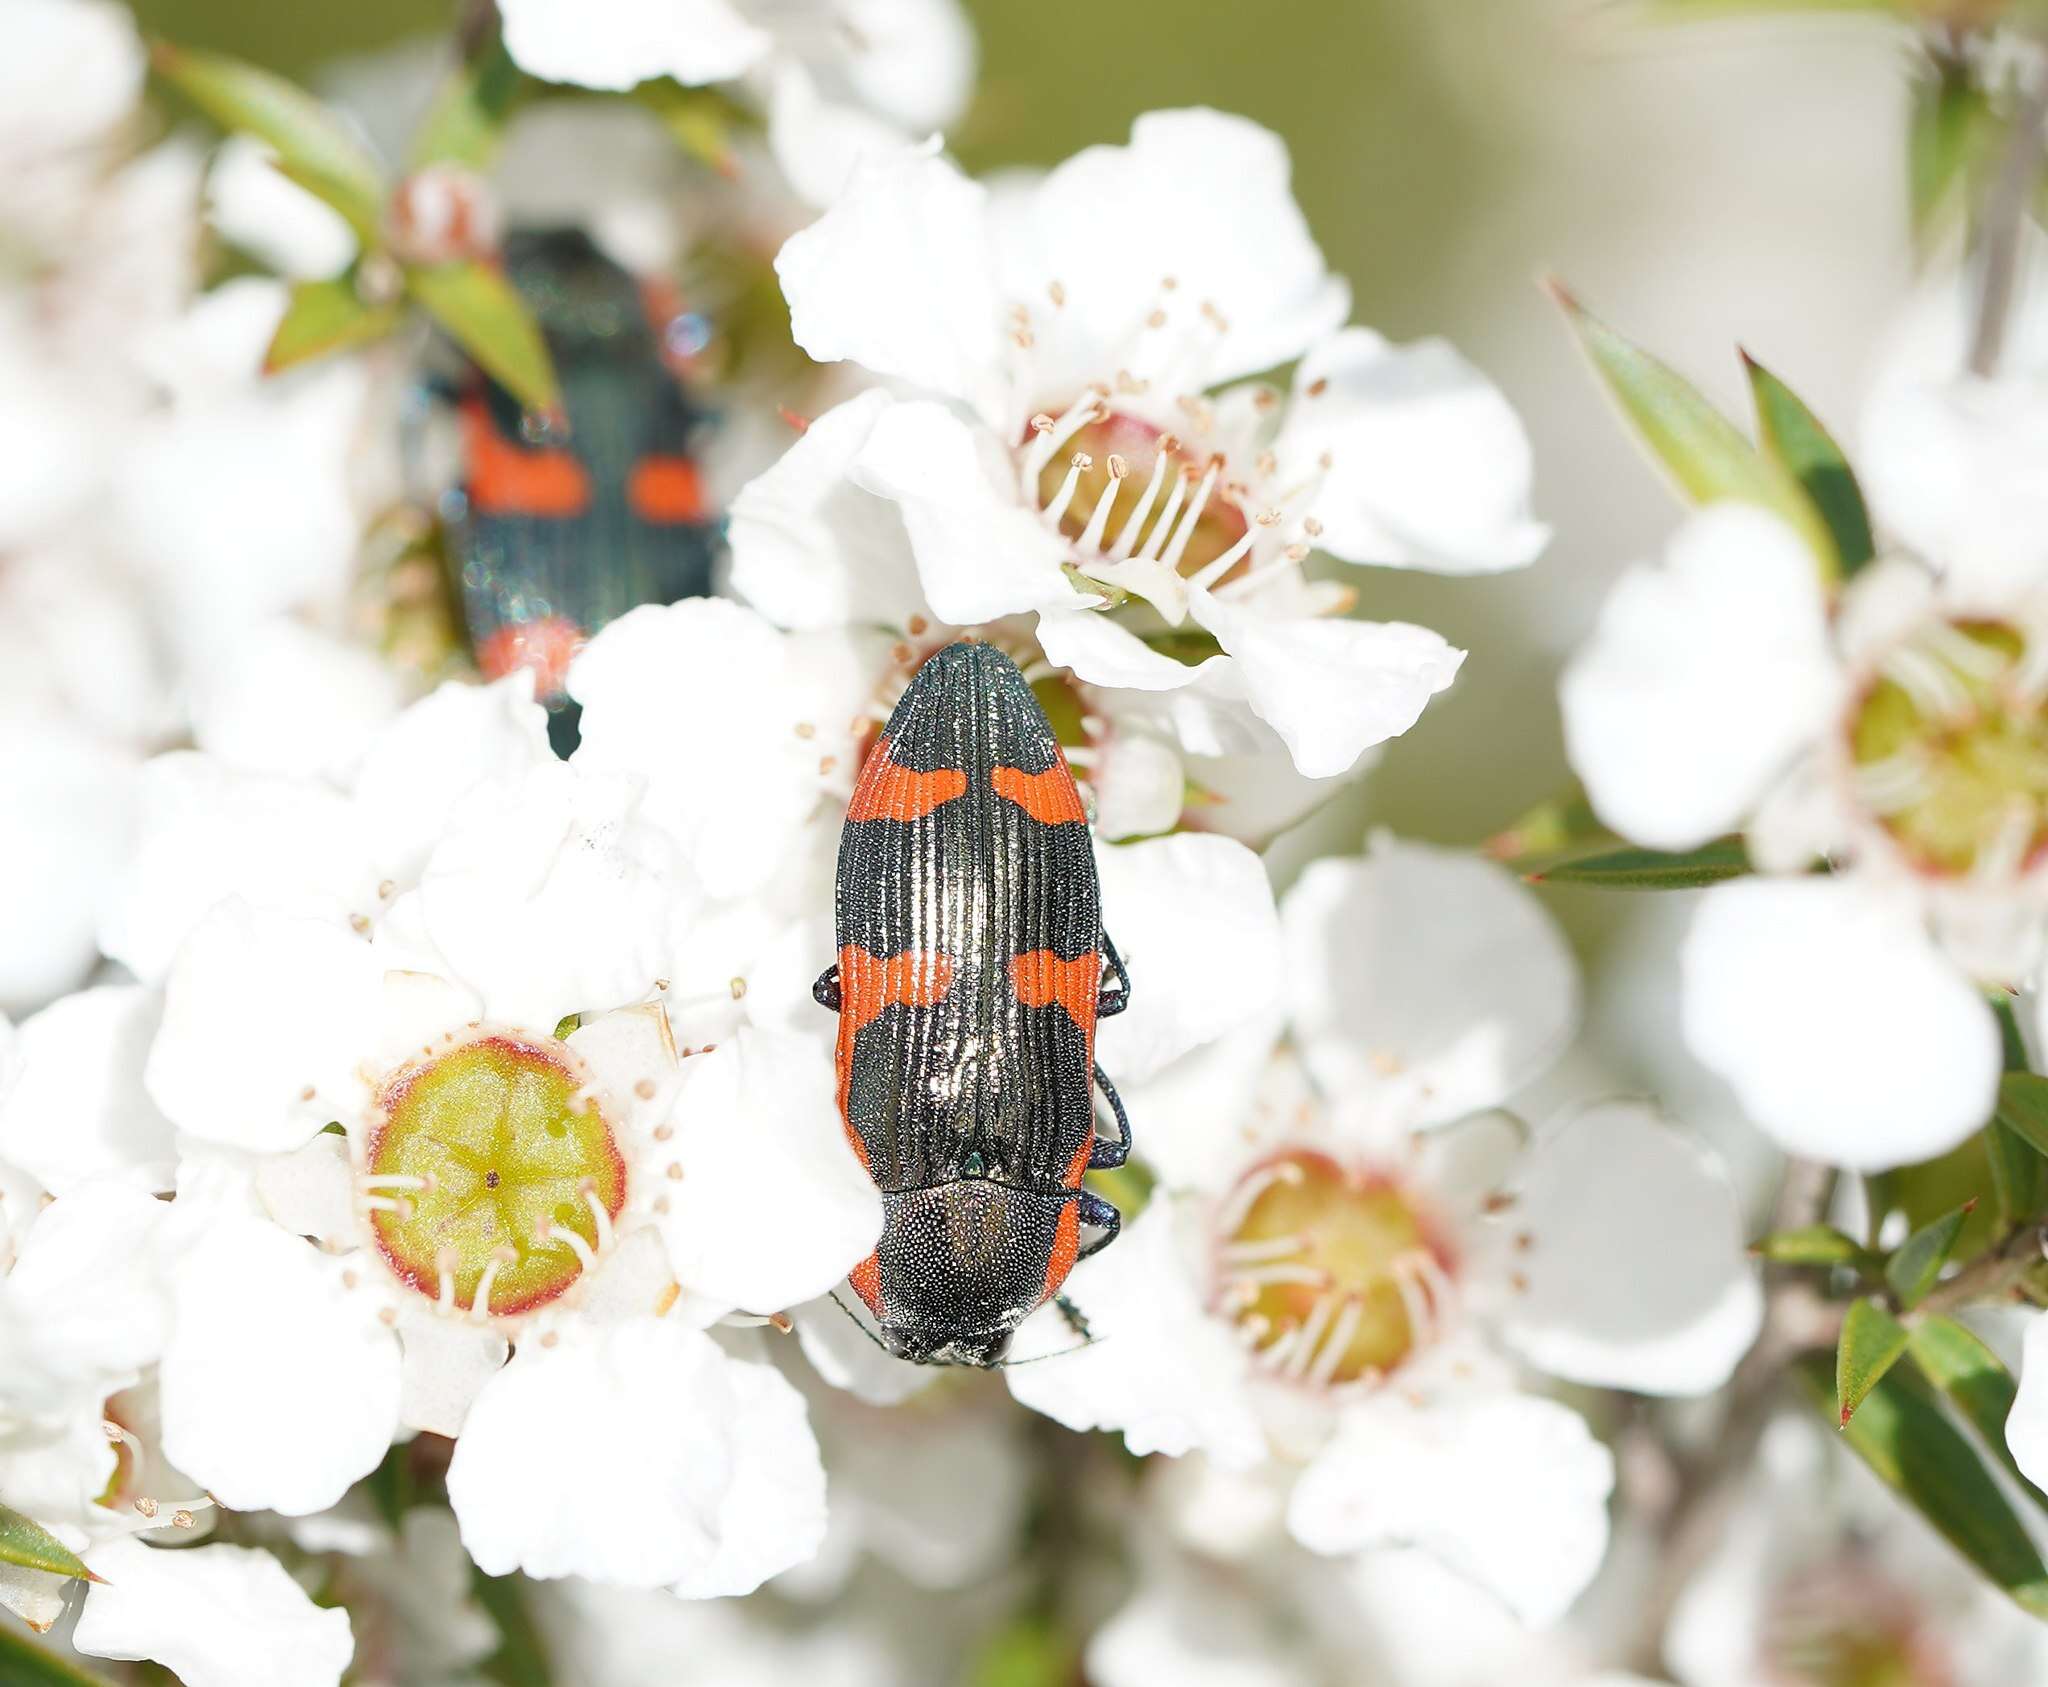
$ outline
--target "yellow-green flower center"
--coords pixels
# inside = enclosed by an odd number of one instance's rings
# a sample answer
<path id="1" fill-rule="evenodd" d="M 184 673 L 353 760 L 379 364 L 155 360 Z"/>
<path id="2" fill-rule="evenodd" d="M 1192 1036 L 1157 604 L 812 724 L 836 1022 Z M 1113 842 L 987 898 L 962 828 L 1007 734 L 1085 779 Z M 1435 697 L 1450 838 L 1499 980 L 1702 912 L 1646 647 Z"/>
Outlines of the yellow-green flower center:
<path id="1" fill-rule="evenodd" d="M 373 1193 L 371 1223 L 379 1247 L 397 1274 L 424 1294 L 500 1316 L 522 1313 L 563 1293 L 595 1257 L 624 1201 L 627 1168 L 576 1059 L 562 1043 L 499 1032 L 483 1035 L 393 1074 L 382 1094 L 384 1117 L 370 1143 L 365 1184 Z"/>
<path id="2" fill-rule="evenodd" d="M 2048 844 L 2048 727 L 2039 674 L 2029 672 L 2027 639 L 2018 629 L 1995 620 L 1943 623 L 1894 651 L 1855 707 L 1849 727 L 1858 794 L 1908 857 L 1925 870 L 1948 874 L 2016 872 L 2033 863 Z"/>
<path id="3" fill-rule="evenodd" d="M 1938 1636 L 1924 1624 L 1912 1593 L 1873 1574 L 1865 1564 L 1832 1565 L 1797 1578 L 1782 1588 L 1764 1617 L 1763 1647 L 1768 1678 L 1807 1687 L 1961 1687 Z"/>
<path id="4" fill-rule="evenodd" d="M 1123 412 L 1109 411 L 1077 429 L 1039 470 L 1037 492 L 1041 510 L 1057 510 L 1060 533 L 1105 557 L 1150 556 L 1190 576 L 1231 550 L 1245 535 L 1249 525 L 1240 503 L 1244 490 L 1229 479 L 1229 465 L 1219 459 L 1201 460 L 1163 430 Z M 1241 560 L 1223 574 L 1226 581 L 1248 565 Z"/>
<path id="5" fill-rule="evenodd" d="M 1264 1367 L 1286 1377 L 1320 1383 L 1351 1382 L 1390 1371 L 1429 1337 L 1448 1278 L 1449 1259 L 1403 1188 L 1371 1169 L 1347 1167 L 1320 1153 L 1296 1149 L 1264 1162 L 1248 1173 L 1222 1207 L 1227 1230 L 1220 1244 L 1219 1307 L 1241 1325 Z"/>

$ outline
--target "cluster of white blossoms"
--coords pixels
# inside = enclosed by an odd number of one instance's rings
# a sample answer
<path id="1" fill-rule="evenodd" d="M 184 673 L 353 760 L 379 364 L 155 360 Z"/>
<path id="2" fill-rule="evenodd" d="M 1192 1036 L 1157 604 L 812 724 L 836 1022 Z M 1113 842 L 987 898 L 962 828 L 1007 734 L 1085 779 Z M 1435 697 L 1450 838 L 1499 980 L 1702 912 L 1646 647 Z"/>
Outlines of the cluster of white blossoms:
<path id="1" fill-rule="evenodd" d="M 471 20 L 433 120 L 471 144 L 452 162 L 384 134 L 397 60 L 337 80 L 338 108 L 239 70 L 192 105 L 249 130 L 220 139 L 149 96 L 149 54 L 117 0 L 0 0 L 0 1253 L 0 1682 L 147 1660 L 189 1687 L 933 1680 L 1608 1687 L 2033 1681 L 2048 1669 L 2039 1626 L 1985 1591 L 1773 1391 L 1865 1308 L 1966 1408 L 2006 1487 L 2048 1478 L 2048 1319 L 1956 1324 L 1976 1263 L 1906 1272 L 1879 1218 L 1927 1205 L 1874 1178 L 1865 1237 L 1845 1196 L 1751 1253 L 1754 1206 L 1703 1141 L 1587 1051 L 1580 961 L 1536 893 L 1478 852 L 1392 838 L 1304 864 L 1307 819 L 1454 684 L 1467 655 L 1429 627 L 1373 616 L 1373 568 L 1488 577 L 1539 559 L 1529 438 L 1502 391 L 1444 340 L 1397 344 L 1358 323 L 1296 200 L 1281 139 L 1219 110 L 1159 110 L 1043 172 L 975 179 L 945 149 L 972 92 L 977 48 L 955 0 L 503 0 Z M 2048 937 L 2048 289 L 2023 298 L 1996 375 L 1966 374 L 1958 289 L 1932 288 L 1880 372 L 1856 455 L 1879 555 L 1851 573 L 1759 504 L 1713 502 L 1619 583 L 1562 682 L 1568 750 L 1602 825 L 1643 854 L 1742 843 L 1742 871 L 1701 898 L 1682 952 L 1684 1037 L 1786 1153 L 1875 1173 L 1936 1157 L 1979 1133 L 2032 1050 Z M 1130 973 L 1087 1048 L 1126 1098 L 1132 1160 L 1089 1177 L 1125 1220 L 1020 1327 L 998 1378 L 895 1359 L 848 1298 L 884 1227 L 814 982 L 835 954 L 835 856 L 858 773 L 922 662 L 962 636 L 1014 657 L 1084 791 L 1104 922 Z M 505 228 L 568 223 L 658 292 L 712 247 L 782 293 L 790 333 L 740 375 L 692 363 L 715 329 L 666 315 L 657 356 L 720 438 L 666 471 L 725 549 L 715 595 L 638 606 L 566 646 L 560 696 L 475 673 L 461 647 L 461 503 L 433 453 L 415 304 L 471 353 L 495 331 L 535 358 L 527 306 L 492 267 Z M 1986 1291 L 2048 1301 L 2020 1173 L 2003 1161 Z M 415 160 L 356 217 L 291 149 L 295 122 L 345 161 Z M 592 472 L 539 399 L 495 442 L 504 471 Z M 431 661 L 398 650 L 395 547 L 442 618 Z M 337 314 L 329 354 L 265 375 L 309 301 Z M 2048 1154 L 2048 1098 L 2009 1129 Z M 2006 1590 L 2048 1611 L 2048 1569 Z"/>

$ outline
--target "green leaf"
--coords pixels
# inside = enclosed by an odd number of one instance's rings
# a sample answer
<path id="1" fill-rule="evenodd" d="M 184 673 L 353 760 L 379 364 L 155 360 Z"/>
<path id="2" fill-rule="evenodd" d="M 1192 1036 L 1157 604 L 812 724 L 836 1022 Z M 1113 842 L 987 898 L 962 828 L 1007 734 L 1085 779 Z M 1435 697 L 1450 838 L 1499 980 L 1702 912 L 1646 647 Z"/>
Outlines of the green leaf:
<path id="1" fill-rule="evenodd" d="M 1766 1235 L 1751 1247 L 1751 1254 L 1775 1263 L 1802 1266 L 1860 1265 L 1868 1256 L 1864 1247 L 1853 1238 L 1830 1226 L 1818 1224 Z"/>
<path id="2" fill-rule="evenodd" d="M 97 1579 L 79 1558 L 38 1523 L 0 1504 L 0 1562 L 72 1578 Z"/>
<path id="3" fill-rule="evenodd" d="M 1908 137 L 1908 168 L 1912 222 L 1915 239 L 1925 245 L 1968 200 L 1968 182 L 1993 151 L 2000 125 L 1989 100 L 1963 56 L 1940 54 L 1915 83 Z"/>
<path id="4" fill-rule="evenodd" d="M 335 113 L 293 82 L 225 55 L 182 49 L 160 42 L 151 50 L 154 69 L 224 129 L 249 133 L 265 141 L 277 152 L 283 171 L 339 211 L 366 244 L 375 243 L 386 195 L 383 173 L 374 156 Z"/>
<path id="5" fill-rule="evenodd" d="M 405 317 L 397 301 L 376 305 L 363 301 L 351 279 L 294 282 L 286 311 L 265 354 L 264 371 L 270 375 L 335 351 L 377 340 L 396 330 Z"/>
<path id="6" fill-rule="evenodd" d="M 2048 1498 L 2021 1475 L 2006 1440 L 2005 1426 L 2017 1393 L 2013 1377 L 1994 1352 L 1971 1330 L 1951 1318 L 1931 1315 L 1916 1322 L 1911 1331 L 1909 1350 L 1920 1371 L 1954 1404 L 1988 1450 L 2001 1461 L 2035 1502 L 2048 1508 Z"/>
<path id="7" fill-rule="evenodd" d="M 414 168 L 433 163 L 455 164 L 477 172 L 487 171 L 498 157 L 507 120 L 526 83 L 524 74 L 505 51 L 501 36 L 495 33 L 467 62 L 456 67 L 444 81 L 412 144 L 411 159 Z"/>
<path id="8" fill-rule="evenodd" d="M 495 379 L 525 407 L 550 411 L 559 405 L 559 392 L 552 363 L 540 331 L 518 294 L 500 271 L 475 260 L 408 269 L 407 286 L 420 305 Z"/>
<path id="9" fill-rule="evenodd" d="M 2017 1135 L 2039 1153 L 2048 1156 L 2048 1078 L 2024 1071 L 2008 1071 L 2001 1077 L 1994 1115 L 1995 1121 Z"/>
<path id="10" fill-rule="evenodd" d="M 1840 1426 L 1847 1426 L 1871 1393 L 1905 1351 L 1909 1340 L 1907 1329 L 1873 1300 L 1858 1300 L 1850 1304 L 1842 1328 L 1836 1358 L 1836 1392 Z"/>
<path id="11" fill-rule="evenodd" d="M 754 125 L 749 117 L 734 101 L 713 87 L 685 87 L 668 78 L 637 85 L 630 96 L 660 118 L 680 148 L 691 157 L 722 174 L 733 169 L 733 140 L 736 133 Z"/>
<path id="12" fill-rule="evenodd" d="M 1581 786 L 1576 784 L 1525 811 L 1481 846 L 1486 857 L 1513 866 L 1532 867 L 1539 861 L 1578 850 L 1617 845 L 1621 840 L 1599 820 Z"/>
<path id="13" fill-rule="evenodd" d="M 1751 870 L 1741 838 L 1722 838 L 1688 852 L 1668 853 L 1630 847 L 1569 861 L 1526 875 L 1530 882 L 1580 884 L 1620 890 L 1664 890 L 1698 888 L 1746 874 Z"/>
<path id="14" fill-rule="evenodd" d="M 1686 380 L 1582 308 L 1560 285 L 1550 287 L 1605 387 L 1641 443 L 1670 476 L 1681 494 L 1698 504 L 1732 500 L 1758 505 L 1784 518 L 1806 542 L 1826 578 L 1832 582 L 1840 570 L 1833 537 L 1798 482 L 1773 458 L 1759 451 Z"/>
<path id="15" fill-rule="evenodd" d="M 989 1634 L 972 1654 L 964 1677 L 968 1687 L 1063 1687 L 1077 1678 L 1076 1644 L 1044 1615 L 1020 1615 Z"/>
<path id="16" fill-rule="evenodd" d="M 1937 1280 L 1942 1266 L 1952 1254 L 1965 1222 L 1977 1204 L 1973 1199 L 1912 1233 L 1893 1254 L 1885 1269 L 1886 1280 L 1903 1307 L 1910 1309 L 1920 1301 Z"/>
<path id="17" fill-rule="evenodd" d="M 109 1687 L 106 1678 L 92 1674 L 68 1660 L 36 1644 L 7 1625 L 0 1623 L 0 1682 L 9 1687 Z"/>
<path id="18" fill-rule="evenodd" d="M 1812 411 L 1777 377 L 1745 353 L 1741 354 L 1751 385 L 1763 448 L 1797 481 L 1827 527 L 1844 574 L 1852 575 L 1875 557 L 1875 545 L 1866 504 L 1846 456 Z"/>
<path id="19" fill-rule="evenodd" d="M 1874 1387 L 1844 1431 L 1844 1439 L 1875 1472 L 2001 1590 L 2035 1616 L 2048 1616 L 2048 1568 L 1990 1471 L 1914 1370 L 1905 1366 Z M 1826 1356 L 1813 1355 L 1798 1365 L 1802 1382 L 1821 1403 L 1830 1400 Z"/>
<path id="20" fill-rule="evenodd" d="M 1983 1132 L 2000 1225 L 2004 1230 L 2048 1208 L 2048 1158 L 2002 1121 L 1994 1119 Z"/>

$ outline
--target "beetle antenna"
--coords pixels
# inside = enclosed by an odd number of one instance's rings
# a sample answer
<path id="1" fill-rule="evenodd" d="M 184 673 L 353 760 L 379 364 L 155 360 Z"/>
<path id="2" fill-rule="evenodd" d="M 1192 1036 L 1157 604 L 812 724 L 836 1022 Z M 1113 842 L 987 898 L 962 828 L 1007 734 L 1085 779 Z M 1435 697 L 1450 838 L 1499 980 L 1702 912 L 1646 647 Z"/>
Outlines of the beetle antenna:
<path id="1" fill-rule="evenodd" d="M 1106 1339 L 1100 1336 L 1090 1335 L 1072 1347 L 1017 1360 L 1002 1360 L 996 1368 L 1015 1368 L 1077 1353 Z"/>
<path id="2" fill-rule="evenodd" d="M 832 1301 L 866 1338 L 883 1351 L 895 1356 L 884 1342 L 841 1300 L 835 1290 L 831 1292 L 829 1297 Z"/>

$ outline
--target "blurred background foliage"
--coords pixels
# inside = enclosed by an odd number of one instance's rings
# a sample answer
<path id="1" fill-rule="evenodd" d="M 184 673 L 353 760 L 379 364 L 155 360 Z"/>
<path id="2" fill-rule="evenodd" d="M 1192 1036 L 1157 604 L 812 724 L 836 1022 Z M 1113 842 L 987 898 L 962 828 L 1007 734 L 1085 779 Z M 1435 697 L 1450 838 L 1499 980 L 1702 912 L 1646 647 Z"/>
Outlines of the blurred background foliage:
<path id="1" fill-rule="evenodd" d="M 1905 26 L 1864 15 L 1739 16 L 1676 27 L 1616 0 L 1294 0 L 1192 6 L 1172 0 L 966 0 L 982 39 L 980 96 L 952 145 L 972 169 L 1045 165 L 1088 143 L 1119 139 L 1142 110 L 1202 102 L 1248 114 L 1282 134 L 1293 152 L 1297 193 L 1332 264 L 1354 281 L 1356 318 L 1398 339 L 1446 334 L 1503 384 L 1536 446 L 1538 512 L 1555 527 L 1553 549 L 1530 571 L 1498 581 L 1361 573 L 1360 614 L 1428 623 L 1473 653 L 1456 685 L 1362 782 L 1275 851 L 1281 878 L 1311 854 L 1353 850 L 1367 825 L 1449 842 L 1476 843 L 1567 782 L 1554 679 L 1620 566 L 1654 552 L 1673 524 L 1674 505 L 1607 411 L 1537 277 L 1554 272 L 1609 321 L 1683 370 L 1731 414 L 1747 413 L 1736 347 L 1745 346 L 1790 382 L 1853 447 L 1856 400 L 1886 323 L 1909 285 L 1906 133 L 1912 43 Z M 1589 1033 L 1559 1092 L 1584 1089 L 1589 1061 L 1605 1081 L 1659 1093 L 1744 1162 L 1755 1152 L 1718 1086 L 1685 1059 L 1669 1024 L 1674 946 L 1691 897 L 1634 898 L 1557 889 L 1548 898 L 1593 966 Z M 254 0 L 133 0 L 144 30 L 192 46 L 219 48 L 316 84 L 324 66 L 446 30 L 458 8 L 447 0 L 360 0 L 348 7 L 273 6 Z"/>

